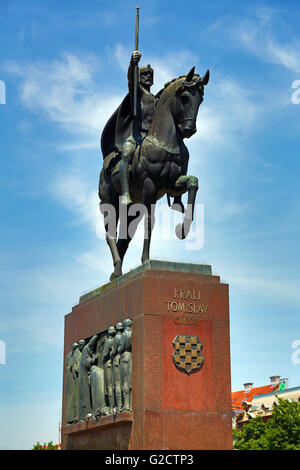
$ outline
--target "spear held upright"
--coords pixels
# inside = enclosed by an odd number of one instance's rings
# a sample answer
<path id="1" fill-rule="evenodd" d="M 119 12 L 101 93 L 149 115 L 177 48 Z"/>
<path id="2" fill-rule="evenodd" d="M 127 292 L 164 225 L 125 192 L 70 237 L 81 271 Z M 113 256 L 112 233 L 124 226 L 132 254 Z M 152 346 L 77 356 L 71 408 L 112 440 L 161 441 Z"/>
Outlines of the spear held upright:
<path id="1" fill-rule="evenodd" d="M 139 69 L 137 64 L 136 63 L 134 70 L 134 117 L 138 116 L 137 115 L 137 95 L 138 79 Z M 138 5 L 136 8 L 136 20 L 135 39 L 135 51 L 138 51 L 139 31 L 139 11 L 140 7 Z"/>

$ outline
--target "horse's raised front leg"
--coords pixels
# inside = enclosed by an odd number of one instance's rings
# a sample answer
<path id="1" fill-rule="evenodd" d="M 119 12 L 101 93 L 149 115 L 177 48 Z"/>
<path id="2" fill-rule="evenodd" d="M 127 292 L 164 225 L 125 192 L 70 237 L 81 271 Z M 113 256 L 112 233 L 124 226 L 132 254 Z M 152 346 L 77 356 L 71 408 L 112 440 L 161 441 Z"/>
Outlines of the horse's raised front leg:
<path id="1" fill-rule="evenodd" d="M 197 177 L 184 175 L 184 176 L 179 177 L 175 184 L 175 188 L 181 192 L 182 194 L 188 191 L 188 196 L 187 207 L 185 212 L 183 224 L 178 224 L 175 229 L 176 236 L 180 239 L 186 238 L 189 232 L 194 215 L 194 211 L 196 196 L 198 189 L 198 181 Z"/>
<path id="2" fill-rule="evenodd" d="M 153 182 L 150 178 L 147 178 L 144 183 L 143 190 L 143 198 L 145 209 L 145 220 L 144 225 L 145 229 L 144 234 L 144 240 L 142 256 L 141 262 L 143 263 L 149 260 L 151 236 L 155 220 L 155 207 L 157 195 L 157 190 Z"/>

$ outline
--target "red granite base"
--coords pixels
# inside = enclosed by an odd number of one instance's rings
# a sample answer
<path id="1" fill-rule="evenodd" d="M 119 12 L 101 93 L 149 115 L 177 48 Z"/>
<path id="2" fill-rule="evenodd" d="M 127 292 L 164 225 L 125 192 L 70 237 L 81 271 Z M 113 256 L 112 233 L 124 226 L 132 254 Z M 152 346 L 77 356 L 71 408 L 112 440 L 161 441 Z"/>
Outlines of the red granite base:
<path id="1" fill-rule="evenodd" d="M 116 415 L 103 417 L 97 421 L 94 419 L 90 421 L 64 426 L 62 427 L 63 443 L 63 449 L 72 450 L 97 450 L 101 449 L 112 450 L 128 450 L 132 427 L 132 412 L 127 412 Z"/>
<path id="2" fill-rule="evenodd" d="M 118 284 L 111 283 L 99 294 L 75 306 L 65 318 L 65 357 L 73 342 L 100 332 L 126 318 L 133 319 L 132 336 L 132 358 L 133 362 L 132 393 L 133 411 L 92 421 L 62 427 L 62 449 L 128 449 L 195 450 L 232 449 L 230 354 L 228 285 L 221 283 L 218 276 L 183 272 L 163 271 L 149 269 L 138 273 Z M 189 374 L 175 366 L 172 356 L 174 351 L 173 340 L 177 335 L 198 337 L 203 345 L 204 364 L 200 370 Z M 62 419 L 65 424 L 64 410 Z"/>

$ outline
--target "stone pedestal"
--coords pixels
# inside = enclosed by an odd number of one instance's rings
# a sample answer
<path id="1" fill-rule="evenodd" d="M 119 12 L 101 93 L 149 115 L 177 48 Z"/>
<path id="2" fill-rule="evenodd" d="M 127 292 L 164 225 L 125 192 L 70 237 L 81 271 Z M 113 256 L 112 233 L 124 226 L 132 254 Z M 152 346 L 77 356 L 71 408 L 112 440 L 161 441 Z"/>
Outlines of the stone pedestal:
<path id="1" fill-rule="evenodd" d="M 62 449 L 165 450 L 232 449 L 232 429 L 228 285 L 221 283 L 219 277 L 211 274 L 211 266 L 155 261 L 150 261 L 121 277 L 82 297 L 79 302 L 65 318 L 65 358 L 73 342 L 90 337 L 127 318 L 132 318 L 132 412 L 127 412 L 66 426 L 65 415 L 65 396 L 63 400 Z"/>

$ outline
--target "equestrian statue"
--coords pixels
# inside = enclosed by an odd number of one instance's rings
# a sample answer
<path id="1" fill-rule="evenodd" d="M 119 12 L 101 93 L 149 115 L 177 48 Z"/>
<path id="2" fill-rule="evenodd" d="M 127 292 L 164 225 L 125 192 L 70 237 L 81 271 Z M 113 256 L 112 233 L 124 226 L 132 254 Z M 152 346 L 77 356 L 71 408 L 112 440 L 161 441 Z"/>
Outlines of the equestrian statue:
<path id="1" fill-rule="evenodd" d="M 123 259 L 143 213 L 145 226 L 142 263 L 149 260 L 150 243 L 154 222 L 154 212 L 156 201 L 166 195 L 170 206 L 170 197 L 174 198 L 172 208 L 184 213 L 183 223 L 178 225 L 175 230 L 177 237 L 183 240 L 188 234 L 193 218 L 195 200 L 198 187 L 198 179 L 194 176 L 187 176 L 189 156 L 188 150 L 184 143 L 184 138 L 190 138 L 196 131 L 196 121 L 199 107 L 203 100 L 205 86 L 209 80 L 209 71 L 202 77 L 195 73 L 195 66 L 186 74 L 168 82 L 155 97 L 150 90 L 153 83 L 154 72 L 150 64 L 141 68 L 137 67 L 142 54 L 138 51 L 138 9 L 137 18 L 135 49 L 131 57 L 128 72 L 128 94 L 104 127 L 101 138 L 101 146 L 103 157 L 103 167 L 100 174 L 99 187 L 100 209 L 103 214 L 107 241 L 113 258 L 114 270 L 110 278 L 112 280 L 122 275 L 122 267 Z M 187 207 L 182 206 L 181 195 L 188 193 Z M 143 207 L 143 211 L 129 211 L 136 204 Z M 116 229 L 119 221 L 119 233 Z"/>

